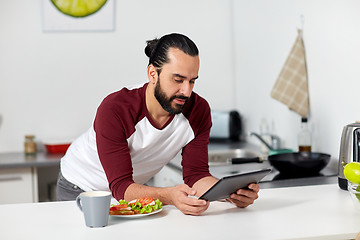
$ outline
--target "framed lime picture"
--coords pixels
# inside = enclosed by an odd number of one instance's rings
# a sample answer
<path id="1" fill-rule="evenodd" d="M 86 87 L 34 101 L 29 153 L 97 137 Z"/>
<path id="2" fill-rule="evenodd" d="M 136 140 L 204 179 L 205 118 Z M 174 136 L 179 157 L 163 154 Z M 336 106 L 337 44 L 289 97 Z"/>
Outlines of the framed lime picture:
<path id="1" fill-rule="evenodd" d="M 42 0 L 42 19 L 43 31 L 47 32 L 66 31 L 115 31 L 115 0 Z"/>

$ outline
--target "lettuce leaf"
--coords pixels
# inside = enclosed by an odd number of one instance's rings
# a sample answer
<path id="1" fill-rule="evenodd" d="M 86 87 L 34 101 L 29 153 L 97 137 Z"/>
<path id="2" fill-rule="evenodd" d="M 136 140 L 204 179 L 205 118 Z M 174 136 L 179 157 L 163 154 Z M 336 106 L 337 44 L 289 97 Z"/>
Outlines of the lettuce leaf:
<path id="1" fill-rule="evenodd" d="M 128 202 L 124 200 L 121 199 L 121 201 L 120 199 L 118 204 L 128 204 Z"/>

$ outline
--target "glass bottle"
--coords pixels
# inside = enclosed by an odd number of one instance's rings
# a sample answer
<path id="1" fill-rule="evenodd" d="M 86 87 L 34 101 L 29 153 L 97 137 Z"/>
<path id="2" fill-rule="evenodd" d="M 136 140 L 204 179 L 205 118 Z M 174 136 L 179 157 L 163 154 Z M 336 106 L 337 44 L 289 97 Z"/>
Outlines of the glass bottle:
<path id="1" fill-rule="evenodd" d="M 36 154 L 37 149 L 36 144 L 36 142 L 34 140 L 35 136 L 33 135 L 26 135 L 25 138 L 24 147 L 26 156 L 27 155 L 32 155 Z"/>
<path id="2" fill-rule="evenodd" d="M 312 138 L 311 133 L 308 127 L 308 125 L 307 118 L 302 118 L 301 121 L 301 129 L 298 135 L 298 140 L 299 152 L 311 152 L 311 144 Z"/>

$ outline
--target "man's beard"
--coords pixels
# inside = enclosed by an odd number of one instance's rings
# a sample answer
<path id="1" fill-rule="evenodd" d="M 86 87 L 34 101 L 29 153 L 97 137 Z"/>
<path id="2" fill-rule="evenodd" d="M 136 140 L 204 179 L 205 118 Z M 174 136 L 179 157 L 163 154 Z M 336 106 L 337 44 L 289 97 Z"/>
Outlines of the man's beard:
<path id="1" fill-rule="evenodd" d="M 166 111 L 170 114 L 177 114 L 181 113 L 189 98 L 185 96 L 177 95 L 173 95 L 172 97 L 168 98 L 167 97 L 165 93 L 165 92 L 162 91 L 160 84 L 160 78 L 159 78 L 157 83 L 156 83 L 154 96 L 165 111 Z M 185 99 L 185 103 L 183 105 L 177 104 L 175 104 L 175 107 L 172 107 L 171 102 L 176 98 Z"/>

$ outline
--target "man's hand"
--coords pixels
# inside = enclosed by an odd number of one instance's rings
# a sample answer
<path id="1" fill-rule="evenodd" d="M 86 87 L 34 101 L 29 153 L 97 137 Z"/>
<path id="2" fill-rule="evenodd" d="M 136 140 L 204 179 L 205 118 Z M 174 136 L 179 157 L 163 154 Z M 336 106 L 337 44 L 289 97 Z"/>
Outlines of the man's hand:
<path id="1" fill-rule="evenodd" d="M 192 188 L 185 184 L 180 185 L 173 187 L 168 187 L 162 188 L 146 186 L 136 183 L 132 183 L 127 189 L 124 194 L 125 200 L 130 201 L 137 198 L 146 197 L 151 197 L 154 199 L 158 199 L 163 202 L 164 205 L 175 205 L 179 210 L 185 214 L 195 215 L 199 215 L 205 211 L 209 206 L 209 202 L 195 198 L 189 197 L 190 196 L 195 196 L 202 193 L 198 189 Z"/>
<path id="2" fill-rule="evenodd" d="M 248 189 L 240 189 L 236 191 L 236 193 L 231 194 L 229 198 L 227 200 L 237 206 L 237 207 L 244 208 L 254 203 L 254 201 L 258 198 L 259 186 L 260 185 L 256 184 L 252 183 L 253 184 L 249 184 Z"/>
<path id="3" fill-rule="evenodd" d="M 185 184 L 184 184 L 173 187 L 171 190 L 171 196 L 173 204 L 174 205 L 182 212 L 185 214 L 194 215 L 199 215 L 205 211 L 209 206 L 209 202 L 190 197 L 188 196 L 195 196 L 196 194 L 196 190 L 192 188 Z"/>

